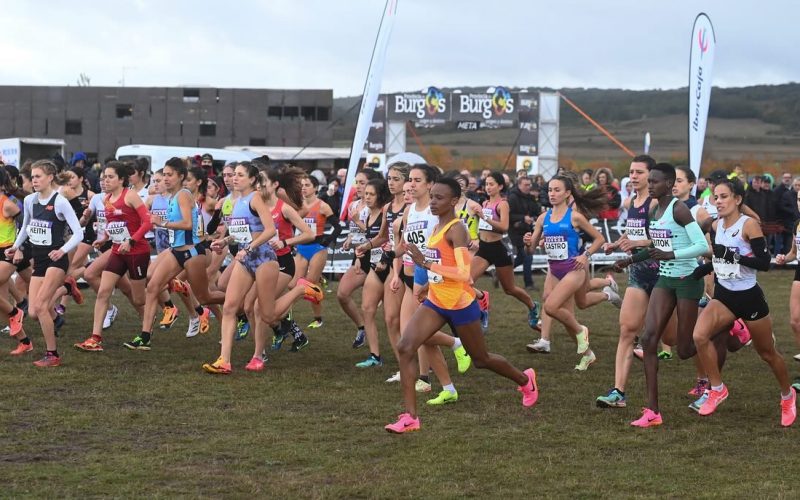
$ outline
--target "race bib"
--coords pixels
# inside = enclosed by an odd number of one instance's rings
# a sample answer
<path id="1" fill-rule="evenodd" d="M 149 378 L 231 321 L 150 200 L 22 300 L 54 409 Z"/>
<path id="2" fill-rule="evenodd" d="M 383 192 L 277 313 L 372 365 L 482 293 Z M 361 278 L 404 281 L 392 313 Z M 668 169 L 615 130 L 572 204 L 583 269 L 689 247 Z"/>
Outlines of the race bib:
<path id="1" fill-rule="evenodd" d="M 493 218 L 493 210 L 490 208 L 483 208 L 482 212 L 483 216 L 479 221 L 479 227 L 478 225 L 479 230 L 486 230 L 490 231 L 494 229 L 484 218 L 488 217 L 489 218 Z"/>
<path id="2" fill-rule="evenodd" d="M 35 219 L 31 219 L 27 228 L 27 234 L 28 232 L 30 242 L 34 245 L 39 246 L 52 246 L 52 222 Z"/>
<path id="3" fill-rule="evenodd" d="M 416 245 L 424 255 L 426 247 L 427 249 L 426 238 L 426 232 L 428 221 L 417 221 L 408 224 L 404 232 L 404 238 L 407 243 Z M 414 262 L 407 253 L 403 255 L 403 262 L 410 265 Z"/>
<path id="4" fill-rule="evenodd" d="M 203 217 L 201 212 L 198 211 L 197 220 L 197 231 L 196 233 L 198 238 L 202 239 L 205 235 L 205 225 Z"/>
<path id="5" fill-rule="evenodd" d="M 441 257 L 438 249 L 426 249 L 423 253 L 426 260 L 433 262 L 431 263 L 441 264 Z M 428 269 L 427 274 L 429 282 L 437 284 L 443 282 L 444 280 L 443 276 Z"/>
<path id="6" fill-rule="evenodd" d="M 168 240 L 170 245 L 174 245 L 175 241 L 175 231 L 172 229 L 167 229 L 168 236 Z"/>
<path id="7" fill-rule="evenodd" d="M 671 230 L 667 229 L 651 229 L 650 232 L 651 240 L 654 247 L 665 252 L 673 252 L 673 246 L 672 242 L 673 236 Z"/>
<path id="8" fill-rule="evenodd" d="M 795 235 L 795 243 L 797 248 L 800 248 L 800 233 L 799 233 Z"/>
<path id="9" fill-rule="evenodd" d="M 648 240 L 645 225 L 646 220 L 640 219 L 628 219 L 626 222 L 625 233 L 628 239 L 632 241 L 643 241 Z"/>
<path id="10" fill-rule="evenodd" d="M 107 223 L 107 219 L 105 215 L 105 210 L 97 210 L 97 219 L 94 225 L 95 232 L 98 236 L 98 238 L 102 238 L 102 236 L 105 231 Z"/>
<path id="11" fill-rule="evenodd" d="M 247 222 L 245 218 L 231 218 L 228 225 L 229 235 L 239 244 L 249 244 L 253 239 L 249 224 Z"/>
<path id="12" fill-rule="evenodd" d="M 569 259 L 568 244 L 564 236 L 545 236 L 544 247 L 545 245 L 545 251 L 549 260 L 555 260 L 557 261 Z"/>
<path id="13" fill-rule="evenodd" d="M 316 219 L 313 217 L 305 217 L 307 218 L 303 218 L 303 220 L 312 230 L 316 230 Z"/>
<path id="14" fill-rule="evenodd" d="M 739 262 L 729 262 L 724 259 L 715 257 L 712 260 L 714 271 L 717 279 L 722 280 L 731 280 L 741 278 L 741 270 Z"/>
<path id="15" fill-rule="evenodd" d="M 370 263 L 374 265 L 378 264 L 381 260 L 383 254 L 383 250 L 379 247 L 380 248 L 374 248 L 370 250 Z"/>
<path id="16" fill-rule="evenodd" d="M 110 222 L 106 227 L 106 231 L 113 243 L 122 244 L 125 240 L 130 240 L 131 236 L 125 223 L 121 221 Z"/>

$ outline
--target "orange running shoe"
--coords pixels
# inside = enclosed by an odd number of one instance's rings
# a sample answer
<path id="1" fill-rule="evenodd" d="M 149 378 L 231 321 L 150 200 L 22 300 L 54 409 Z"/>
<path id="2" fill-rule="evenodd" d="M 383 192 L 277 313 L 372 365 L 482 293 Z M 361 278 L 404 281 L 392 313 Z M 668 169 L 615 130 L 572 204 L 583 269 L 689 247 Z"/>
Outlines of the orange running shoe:
<path id="1" fill-rule="evenodd" d="M 65 284 L 69 284 L 71 289 L 71 296 L 77 305 L 81 305 L 84 301 L 82 293 L 78 287 L 77 283 L 74 277 L 70 276 L 67 276 L 64 281 Z"/>
<path id="2" fill-rule="evenodd" d="M 179 293 L 185 296 L 188 296 L 190 292 L 190 288 L 188 283 L 184 281 L 180 280 L 176 278 L 170 283 L 170 287 L 171 291 Z"/>
<path id="3" fill-rule="evenodd" d="M 55 367 L 60 366 L 60 357 L 47 352 L 44 357 L 37 361 L 33 362 L 34 365 L 38 367 Z"/>
<path id="4" fill-rule="evenodd" d="M 220 374 L 224 375 L 231 374 L 232 370 L 231 364 L 224 362 L 223 358 L 219 357 L 214 363 L 210 364 L 207 363 L 202 365 L 203 370 L 211 374 Z"/>
<path id="5" fill-rule="evenodd" d="M 9 354 L 13 356 L 19 356 L 33 350 L 33 346 L 32 342 L 25 344 L 19 342 L 16 348 L 12 350 Z"/>
<path id="6" fill-rule="evenodd" d="M 21 332 L 23 327 L 24 312 L 21 308 L 17 308 L 17 313 L 12 316 L 9 316 L 9 322 L 10 336 L 15 336 Z"/>
<path id="7" fill-rule="evenodd" d="M 203 313 L 200 315 L 198 317 L 200 323 L 199 330 L 202 335 L 208 332 L 210 327 L 210 314 L 211 312 L 209 308 L 203 307 Z"/>
<path id="8" fill-rule="evenodd" d="M 313 283 L 309 281 L 304 278 L 300 278 L 297 282 L 297 285 L 304 287 L 304 299 L 315 304 L 320 304 L 324 298 L 324 294 L 322 290 L 318 285 Z"/>
<path id="9" fill-rule="evenodd" d="M 102 337 L 93 334 L 83 342 L 74 344 L 74 347 L 80 350 L 88 352 L 103 352 Z"/>

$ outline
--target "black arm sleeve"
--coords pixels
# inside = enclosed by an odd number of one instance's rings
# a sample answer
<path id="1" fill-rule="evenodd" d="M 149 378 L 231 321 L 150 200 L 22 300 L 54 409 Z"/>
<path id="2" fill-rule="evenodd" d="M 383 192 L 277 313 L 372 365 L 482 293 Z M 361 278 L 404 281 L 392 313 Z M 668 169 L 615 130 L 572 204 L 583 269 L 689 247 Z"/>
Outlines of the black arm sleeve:
<path id="1" fill-rule="evenodd" d="M 216 209 L 213 213 L 211 218 L 206 228 L 206 232 L 209 234 L 215 233 L 218 227 L 221 220 L 221 209 Z"/>
<path id="2" fill-rule="evenodd" d="M 766 241 L 764 237 L 758 237 L 760 238 L 751 239 L 749 242 L 753 252 L 753 256 L 741 256 L 739 260 L 740 265 L 743 265 L 757 270 L 767 272 L 770 268 L 771 258 L 766 248 Z"/>
<path id="3" fill-rule="evenodd" d="M 713 271 L 713 264 L 709 262 L 701 265 L 694 269 L 690 276 L 692 279 L 699 280 Z"/>
<path id="4" fill-rule="evenodd" d="M 642 262 L 650 259 L 649 252 L 647 248 L 642 248 L 644 249 L 639 249 L 636 253 L 632 254 L 631 258 L 631 262 L 634 263 Z"/>
<path id="5" fill-rule="evenodd" d="M 321 238 L 319 243 L 325 247 L 329 247 L 333 243 L 334 245 L 337 240 L 339 236 L 343 229 L 341 225 L 337 214 L 335 212 L 327 218 L 326 222 L 332 225 L 332 233 Z"/>

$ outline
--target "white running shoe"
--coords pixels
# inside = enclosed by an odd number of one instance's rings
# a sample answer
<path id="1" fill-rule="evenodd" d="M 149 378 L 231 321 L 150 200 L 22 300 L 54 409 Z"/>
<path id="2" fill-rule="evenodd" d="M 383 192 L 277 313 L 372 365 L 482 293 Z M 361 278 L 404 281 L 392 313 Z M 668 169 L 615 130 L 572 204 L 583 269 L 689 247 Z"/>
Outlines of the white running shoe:
<path id="1" fill-rule="evenodd" d="M 431 390 L 431 384 L 420 379 L 417 379 L 415 386 L 415 388 L 416 392 L 425 393 L 430 392 Z"/>
<path id="2" fill-rule="evenodd" d="M 7 326 L 0 330 L 0 333 L 6 334 L 10 334 L 11 331 L 9 326 Z"/>
<path id="3" fill-rule="evenodd" d="M 193 337 L 200 333 L 200 317 L 189 318 L 189 326 L 186 335 L 187 339 Z"/>
<path id="4" fill-rule="evenodd" d="M 400 373 L 399 371 L 395 373 L 395 374 L 388 378 L 386 380 L 387 383 L 400 382 Z"/>
<path id="5" fill-rule="evenodd" d="M 617 283 L 613 275 L 614 274 L 609 273 L 606 275 L 606 279 L 608 279 L 610 283 L 609 287 L 615 292 L 618 294 L 619 292 L 619 288 Z"/>
<path id="6" fill-rule="evenodd" d="M 551 345 L 550 341 L 540 338 L 533 343 L 526 345 L 526 349 L 530 352 L 535 353 L 540 353 L 549 354 L 551 349 Z"/>
<path id="7" fill-rule="evenodd" d="M 118 309 L 115 305 L 111 305 L 107 311 L 103 320 L 102 329 L 105 330 L 111 327 L 116 318 L 118 314 Z"/>
<path id="8" fill-rule="evenodd" d="M 620 309 L 622 304 L 622 299 L 614 288 L 610 286 L 605 286 L 602 291 L 608 296 L 608 301 L 617 308 Z"/>
<path id="9" fill-rule="evenodd" d="M 793 356 L 793 359 L 796 361 L 800 362 L 800 354 L 797 354 Z"/>

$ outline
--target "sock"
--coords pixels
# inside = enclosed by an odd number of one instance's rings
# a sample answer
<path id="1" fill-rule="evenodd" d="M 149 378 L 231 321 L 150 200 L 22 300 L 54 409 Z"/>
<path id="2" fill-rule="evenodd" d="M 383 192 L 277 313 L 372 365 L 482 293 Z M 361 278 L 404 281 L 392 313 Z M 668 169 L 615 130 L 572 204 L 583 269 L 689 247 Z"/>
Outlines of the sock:
<path id="1" fill-rule="evenodd" d="M 370 356 L 379 361 L 381 361 L 382 360 L 380 356 L 375 354 L 371 352 L 370 351 Z"/>
<path id="2" fill-rule="evenodd" d="M 711 389 L 715 391 L 722 391 L 724 387 L 724 383 L 723 383 L 718 386 L 711 386 Z"/>
<path id="3" fill-rule="evenodd" d="M 320 316 L 316 316 L 315 315 L 314 320 L 321 323 L 322 321 L 322 317 Z"/>
<path id="4" fill-rule="evenodd" d="M 610 301 L 611 299 L 611 294 L 608 292 L 603 292 L 607 297 L 607 301 Z"/>
<path id="5" fill-rule="evenodd" d="M 618 393 L 624 397 L 625 395 L 624 391 L 619 390 L 621 389 L 616 388 L 615 389 Z"/>
<path id="6" fill-rule="evenodd" d="M 293 331 L 293 336 L 295 340 L 297 340 L 303 337 L 303 332 L 298 328 L 290 330 Z"/>
<path id="7" fill-rule="evenodd" d="M 26 345 L 30 345 L 31 343 L 31 341 L 27 336 L 19 341 L 20 343 Z"/>
<path id="8" fill-rule="evenodd" d="M 151 333 L 149 332 L 142 331 L 140 335 L 141 338 L 145 343 L 150 341 L 151 337 Z"/>
<path id="9" fill-rule="evenodd" d="M 56 357 L 60 357 L 57 351 L 58 350 L 47 350 L 46 353 Z"/>
<path id="10" fill-rule="evenodd" d="M 173 308 L 175 307 L 172 301 L 170 300 L 166 300 L 164 304 L 165 307 Z"/>
<path id="11" fill-rule="evenodd" d="M 451 393 L 452 394 L 456 394 L 456 391 L 454 386 L 452 383 L 445 386 L 443 386 L 443 390 L 445 390 Z"/>
<path id="12" fill-rule="evenodd" d="M 17 307 L 13 307 L 11 312 L 10 312 L 8 316 L 11 317 L 12 317 L 18 313 L 18 309 Z"/>
<path id="13" fill-rule="evenodd" d="M 195 309 L 198 315 L 202 315 L 204 312 L 204 308 L 201 306 L 197 306 Z"/>
<path id="14" fill-rule="evenodd" d="M 360 326 L 358 326 L 358 330 L 360 331 L 364 330 L 364 326 L 362 325 Z"/>
<path id="15" fill-rule="evenodd" d="M 71 283 L 64 282 L 63 287 L 67 290 L 67 295 L 72 295 L 73 291 L 73 289 Z"/>
<path id="16" fill-rule="evenodd" d="M 781 395 L 781 399 L 784 400 L 788 400 L 792 398 L 793 390 L 791 387 L 786 395 L 782 394 Z"/>
<path id="17" fill-rule="evenodd" d="M 23 309 L 28 305 L 28 301 L 27 297 L 21 300 L 17 305 L 17 307 Z"/>
<path id="18" fill-rule="evenodd" d="M 454 345 L 452 346 L 452 350 L 456 350 L 462 346 L 462 342 L 460 338 L 459 337 L 455 337 L 454 340 Z"/>
<path id="19" fill-rule="evenodd" d="M 419 380 L 421 380 L 427 383 L 430 383 L 430 379 L 428 375 L 420 375 L 419 378 Z"/>
<path id="20" fill-rule="evenodd" d="M 242 313 L 238 315 L 237 318 L 239 321 L 248 322 L 248 318 L 247 318 L 246 314 Z"/>

